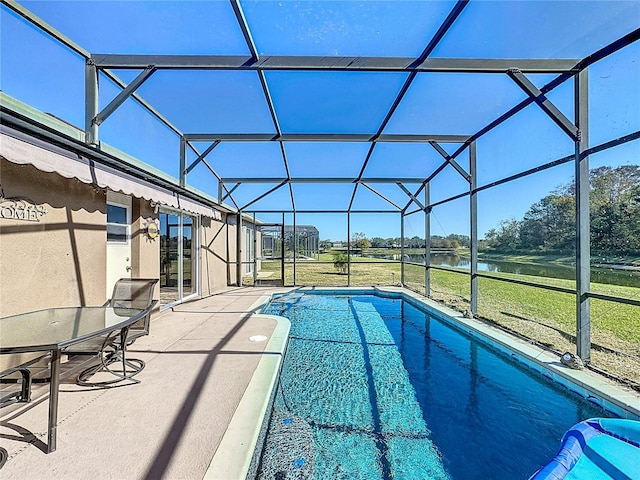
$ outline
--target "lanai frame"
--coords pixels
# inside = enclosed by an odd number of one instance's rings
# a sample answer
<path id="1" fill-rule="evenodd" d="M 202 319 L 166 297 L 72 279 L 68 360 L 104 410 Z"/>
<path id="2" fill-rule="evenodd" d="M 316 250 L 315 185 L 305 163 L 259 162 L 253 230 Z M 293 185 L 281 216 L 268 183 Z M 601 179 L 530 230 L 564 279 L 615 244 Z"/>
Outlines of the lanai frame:
<path id="1" fill-rule="evenodd" d="M 358 188 L 366 188 L 390 204 L 390 210 L 366 210 L 366 213 L 392 213 L 400 215 L 401 245 L 404 254 L 404 224 L 406 216 L 421 212 L 425 214 L 425 295 L 430 296 L 430 271 L 447 268 L 430 265 L 430 221 L 432 209 L 438 205 L 469 196 L 471 262 L 469 273 L 455 272 L 469 276 L 471 314 L 477 314 L 479 276 L 576 295 L 576 348 L 578 356 L 588 363 L 591 349 L 590 298 L 640 306 L 640 301 L 595 293 L 590 288 L 589 155 L 639 139 L 640 130 L 590 148 L 588 138 L 588 67 L 640 39 L 640 29 L 635 30 L 583 59 L 486 59 L 430 58 L 431 54 L 468 4 L 468 0 L 458 0 L 418 58 L 371 57 L 259 56 L 239 0 L 230 0 L 238 23 L 250 52 L 249 56 L 203 55 L 126 55 L 90 53 L 13 0 L 2 0 L 3 4 L 85 59 L 85 121 L 84 146 L 76 146 L 113 165 L 213 206 L 230 199 L 241 227 L 244 213 L 292 213 L 294 218 L 300 213 L 342 213 L 347 215 L 347 236 L 350 243 L 351 214 L 361 212 L 352 207 Z M 575 174 L 576 232 L 576 289 L 572 289 L 492 276 L 478 272 L 478 217 L 477 196 L 479 192 L 566 163 L 573 163 Z M 264 72 L 273 71 L 404 72 L 407 78 L 375 134 L 294 134 L 282 132 Z M 276 133 L 231 134 L 182 132 L 135 91 L 157 71 L 162 69 L 185 70 L 249 70 L 258 75 Z M 507 75 L 528 97 L 473 135 L 418 135 L 384 134 L 384 130 L 417 75 L 424 72 L 486 73 Z M 573 154 L 482 186 L 477 185 L 476 158 L 476 141 L 534 102 L 575 143 Z M 180 137 L 180 176 L 178 185 L 167 185 L 166 181 L 113 156 L 106 156 L 100 151 L 99 126 L 129 98 L 133 99 Z M 284 142 L 364 142 L 370 145 L 357 178 L 299 178 L 291 177 Z M 220 177 L 206 159 L 221 142 L 275 142 L 279 144 L 286 175 L 281 178 Z M 426 178 L 372 178 L 364 174 L 376 145 L 381 142 L 416 142 L 431 146 L 443 157 L 442 163 Z M 344 210 L 297 210 L 292 185 L 298 183 L 348 183 L 354 185 L 348 208 Z M 440 172 L 450 164 L 470 185 L 467 192 L 436 202 L 430 202 L 430 187 Z M 200 197 L 188 189 L 187 176 L 199 163 L 203 163 L 218 183 L 218 201 Z M 571 78 L 574 82 L 574 122 L 565 117 L 547 97 L 548 93 Z M 289 188 L 292 208 L 279 210 L 250 210 L 251 205 L 284 186 Z M 245 183 L 277 184 L 245 205 L 240 205 L 233 197 L 234 190 Z M 104 109 L 99 110 L 99 78 L 100 71 L 123 89 Z M 2 105 L 3 122 L 53 138 L 56 134 L 40 129 Z M 409 198 L 405 205 L 397 205 L 375 189 L 373 184 L 397 184 Z M 557 74 L 556 78 L 539 89 L 526 76 L 535 73 Z M 141 73 L 128 85 L 113 73 L 120 69 L 140 69 Z M 241 279 L 241 228 L 238 228 L 236 269 Z M 445 142 L 462 144 L 453 154 L 448 154 L 442 146 Z M 469 161 L 469 172 L 461 167 L 457 161 L 466 150 Z M 197 150 L 193 142 L 211 142 L 202 153 Z M 405 283 L 405 260 L 401 255 L 401 283 Z M 197 158 L 187 165 L 187 149 L 194 152 Z"/>

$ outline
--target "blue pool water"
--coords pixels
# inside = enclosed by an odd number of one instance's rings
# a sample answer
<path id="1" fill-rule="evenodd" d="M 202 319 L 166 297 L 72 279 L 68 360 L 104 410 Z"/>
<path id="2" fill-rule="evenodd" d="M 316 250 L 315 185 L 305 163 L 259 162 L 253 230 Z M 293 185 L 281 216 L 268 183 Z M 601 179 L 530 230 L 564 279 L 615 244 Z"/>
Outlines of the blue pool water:
<path id="1" fill-rule="evenodd" d="M 581 420 L 611 415 L 573 393 L 405 301 L 368 295 L 344 295 L 295 294 L 273 299 L 261 313 L 280 315 L 291 319 L 291 331 L 260 466 L 260 478 L 287 479 L 481 479 L 526 479 L 553 457 L 566 430 Z"/>

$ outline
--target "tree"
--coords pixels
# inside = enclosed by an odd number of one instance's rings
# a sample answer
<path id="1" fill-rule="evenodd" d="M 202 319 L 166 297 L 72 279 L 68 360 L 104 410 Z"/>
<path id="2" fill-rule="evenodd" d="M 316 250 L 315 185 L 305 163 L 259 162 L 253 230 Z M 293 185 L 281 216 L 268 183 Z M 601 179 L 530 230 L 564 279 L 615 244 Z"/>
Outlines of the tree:
<path id="1" fill-rule="evenodd" d="M 640 165 L 623 165 L 614 168 L 606 166 L 592 169 L 589 176 L 590 186 L 589 196 L 591 232 L 590 236 L 592 251 L 609 254 L 634 254 L 640 251 Z M 497 228 L 488 231 L 485 240 L 488 247 L 497 250 L 505 251 L 522 250 L 546 252 L 565 252 L 575 250 L 576 224 L 575 185 L 573 181 L 561 186 L 532 205 L 520 221 L 513 219 L 502 221 Z"/>
<path id="2" fill-rule="evenodd" d="M 593 251 L 608 252 L 630 253 L 640 251 L 640 165 L 624 165 L 615 168 L 609 167 L 601 167 L 594 169 L 590 172 L 591 240 Z"/>
<path id="3" fill-rule="evenodd" d="M 532 205 L 525 214 L 520 225 L 520 248 L 527 249 L 537 249 L 545 251 L 568 251 L 573 249 L 575 245 L 575 198 L 571 195 L 563 195 L 556 191 Z"/>
<path id="4" fill-rule="evenodd" d="M 371 246 L 375 248 L 380 248 L 388 246 L 388 241 L 380 237 L 374 237 L 370 239 L 371 245 Z"/>
<path id="5" fill-rule="evenodd" d="M 357 233 L 354 233 L 352 237 L 352 246 L 363 250 L 368 248 L 371 247 L 371 242 L 367 239 L 365 234 L 361 232 Z"/>
<path id="6" fill-rule="evenodd" d="M 347 274 L 348 264 L 348 257 L 346 253 L 342 252 L 335 252 L 333 255 L 334 267 L 339 273 L 343 274 Z"/>
<path id="7" fill-rule="evenodd" d="M 520 222 L 512 218 L 513 219 L 502 220 L 499 224 L 497 229 L 492 229 L 487 232 L 486 239 L 491 248 L 499 251 L 510 252 L 516 250 L 519 246 Z"/>
<path id="8" fill-rule="evenodd" d="M 451 246 L 454 248 L 465 247 L 470 247 L 470 238 L 468 235 L 454 234 L 449 234 L 446 238 L 451 242 Z M 458 246 L 456 247 L 454 242 L 458 242 Z"/>

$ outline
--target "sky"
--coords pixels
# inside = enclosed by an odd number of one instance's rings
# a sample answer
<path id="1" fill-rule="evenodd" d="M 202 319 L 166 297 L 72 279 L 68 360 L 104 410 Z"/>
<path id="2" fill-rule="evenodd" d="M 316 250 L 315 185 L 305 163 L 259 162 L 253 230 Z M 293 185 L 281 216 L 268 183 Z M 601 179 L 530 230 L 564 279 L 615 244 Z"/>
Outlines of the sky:
<path id="1" fill-rule="evenodd" d="M 419 56 L 454 4 L 450 1 L 240 1 L 259 55 Z M 430 57 L 495 58 L 582 58 L 640 26 L 640 1 L 494 1 L 472 0 Z M 228 1 L 46 1 L 18 2 L 91 53 L 249 55 L 249 51 Z M 376 133 L 408 75 L 400 73 L 266 71 L 265 75 L 282 133 Z M 162 70 L 155 73 L 137 92 L 183 133 L 276 133 L 257 72 Z M 84 59 L 45 36 L 3 5 L 0 12 L 0 89 L 12 97 L 82 128 L 84 124 Z M 382 133 L 471 135 L 524 99 L 526 95 L 504 74 L 419 73 Z M 483 185 L 573 153 L 574 143 L 534 104 L 524 110 L 477 141 L 478 185 Z M 589 143 L 593 146 L 640 129 L 640 41 L 589 68 Z M 100 139 L 178 178 L 179 137 L 130 99 L 100 126 Z M 569 163 L 478 193 L 480 236 L 506 218 L 521 218 L 530 205 L 573 178 L 573 165 Z M 284 143 L 291 177 L 357 177 L 370 145 L 362 143 Z M 287 176 L 278 143 L 221 143 L 206 160 L 221 177 Z M 363 176 L 427 178 L 442 162 L 442 157 L 428 144 L 377 143 Z M 348 184 L 293 184 L 293 191 L 297 210 L 346 210 L 354 188 Z M 430 232 L 435 235 L 469 234 L 469 201 L 466 197 L 433 208 Z M 352 208 L 395 210 L 381 195 L 402 208 L 410 199 L 396 184 L 371 185 L 380 195 L 359 186 Z M 400 236 L 400 214 L 351 214 L 351 231 L 384 238 Z M 322 239 L 346 240 L 346 214 L 299 214 L 295 223 L 317 225 Z M 433 203 L 467 191 L 468 183 L 449 165 L 431 183 L 430 198 Z M 592 166 L 640 163 L 640 140 L 591 156 Z M 188 185 L 217 197 L 217 180 L 202 162 L 187 176 Z M 291 193 L 286 185 L 249 207 L 258 210 L 291 210 Z M 573 119 L 573 81 L 567 81 L 547 96 L 569 119 Z M 240 207 L 276 186 L 272 184 L 243 184 L 233 192 Z M 424 216 L 415 213 L 405 219 L 405 236 L 424 236 Z M 104 77 L 100 78 L 100 105 L 102 109 L 121 90 Z M 555 77 L 548 75 L 528 75 L 539 88 Z M 130 82 L 140 71 L 117 70 L 118 77 Z M 257 214 L 267 222 L 280 222 L 283 215 Z M 468 171 L 468 154 L 464 151 L 456 160 Z M 458 144 L 441 144 L 451 154 Z M 294 216 L 287 214 L 284 221 L 292 224 Z M 201 152 L 210 144 L 196 143 Z"/>

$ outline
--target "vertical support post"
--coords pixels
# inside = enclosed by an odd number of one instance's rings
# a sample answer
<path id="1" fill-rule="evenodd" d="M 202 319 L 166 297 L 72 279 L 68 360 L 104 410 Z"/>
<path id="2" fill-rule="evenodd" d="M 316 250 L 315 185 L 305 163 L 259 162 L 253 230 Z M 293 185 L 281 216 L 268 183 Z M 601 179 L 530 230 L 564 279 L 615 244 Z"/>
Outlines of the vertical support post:
<path id="1" fill-rule="evenodd" d="M 478 297 L 478 228 L 477 191 L 476 193 L 477 185 L 476 150 L 476 142 L 472 141 L 469 146 L 470 184 L 470 248 L 471 252 L 470 279 L 470 307 L 472 315 L 477 315 Z"/>
<path id="2" fill-rule="evenodd" d="M 579 72 L 574 78 L 574 92 L 575 120 L 578 131 L 578 138 L 575 143 L 576 242 L 576 354 L 586 363 L 590 363 L 590 303 L 588 295 L 590 288 L 590 232 L 589 177 L 589 157 L 582 153 L 589 147 L 588 136 L 588 73 L 586 69 Z"/>
<path id="3" fill-rule="evenodd" d="M 85 144 L 96 146 L 99 144 L 98 133 L 98 125 L 92 121 L 98 115 L 99 103 L 98 94 L 99 90 L 98 75 L 98 71 L 92 58 L 86 60 L 85 67 Z"/>
<path id="4" fill-rule="evenodd" d="M 347 263 L 348 285 L 346 286 L 351 286 L 351 237 L 350 232 L 351 228 L 351 213 L 349 210 L 347 213 L 347 257 L 348 261 Z"/>
<path id="5" fill-rule="evenodd" d="M 280 249 L 281 271 L 282 286 L 285 286 L 285 253 L 284 255 L 285 249 L 285 216 L 284 211 L 282 214 L 281 233 Z"/>
<path id="6" fill-rule="evenodd" d="M 401 285 L 404 286 L 405 284 L 405 273 L 404 250 L 404 213 L 402 210 L 400 213 L 400 232 L 401 254 Z"/>
<path id="7" fill-rule="evenodd" d="M 292 246 L 293 254 L 293 286 L 296 286 L 296 261 L 298 241 L 296 221 L 296 213 L 294 209 L 293 216 L 293 242 Z"/>
<path id="8" fill-rule="evenodd" d="M 218 197 L 217 201 L 218 205 L 221 205 L 222 203 L 223 189 L 223 185 L 222 181 L 219 180 L 218 183 Z"/>
<path id="9" fill-rule="evenodd" d="M 184 296 L 184 289 L 183 291 L 184 283 L 184 239 L 183 235 L 184 229 L 184 218 L 182 212 L 178 216 L 178 236 L 177 240 L 178 254 L 178 300 L 182 300 Z"/>
<path id="10" fill-rule="evenodd" d="M 431 269 L 430 265 L 431 261 L 430 254 L 431 256 L 430 221 L 431 214 L 430 199 L 430 184 L 426 182 L 424 189 L 424 204 L 426 208 L 424 212 L 425 218 L 425 249 L 424 253 L 425 257 L 425 296 L 430 297 Z"/>
<path id="11" fill-rule="evenodd" d="M 236 251 L 237 251 L 236 258 L 236 274 L 237 286 L 242 286 L 242 226 L 242 211 L 239 211 L 237 215 L 237 222 Z"/>
<path id="12" fill-rule="evenodd" d="M 256 286 L 257 282 L 257 262 L 258 256 L 257 251 L 258 253 L 257 246 L 258 248 L 257 240 L 258 234 L 257 236 L 258 231 L 256 227 L 256 215 L 254 211 L 253 216 L 253 285 Z M 262 251 L 259 255 L 262 256 Z M 262 248 L 259 249 L 262 250 Z"/>
<path id="13" fill-rule="evenodd" d="M 180 141 L 180 155 L 179 159 L 180 163 L 179 178 L 180 186 L 185 188 L 186 184 L 186 174 L 187 176 L 186 167 L 186 158 L 187 154 L 186 149 L 186 142 L 185 138 L 181 136 Z"/>

